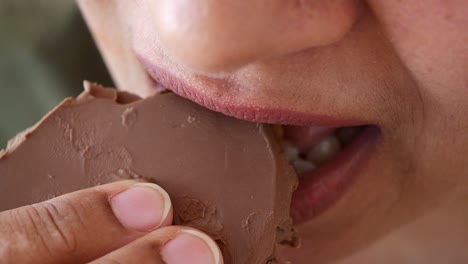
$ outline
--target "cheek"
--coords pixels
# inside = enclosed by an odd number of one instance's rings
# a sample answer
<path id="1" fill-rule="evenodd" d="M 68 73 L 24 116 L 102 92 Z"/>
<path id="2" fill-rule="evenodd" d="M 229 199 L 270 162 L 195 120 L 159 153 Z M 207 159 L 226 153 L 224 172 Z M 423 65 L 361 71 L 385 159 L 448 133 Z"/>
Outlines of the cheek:
<path id="1" fill-rule="evenodd" d="M 468 54 L 466 43 L 468 43 L 468 22 L 466 18 L 468 11 L 468 4 L 464 1 L 451 0 L 447 1 L 433 0 L 428 1 L 416 0 L 405 1 L 405 8 L 395 1 L 383 1 L 373 0 L 370 4 L 379 18 L 400 57 L 419 84 L 422 94 L 431 97 L 438 97 L 446 105 L 468 100 L 468 94 L 467 89 L 460 89 L 466 86 L 466 78 Z"/>
<path id="2" fill-rule="evenodd" d="M 153 93 L 153 83 L 148 77 L 131 48 L 131 30 L 130 25 L 134 24 L 134 19 L 139 20 L 139 6 L 130 1 L 124 1 L 112 0 L 106 1 L 84 0 L 78 0 L 78 4 L 83 15 L 92 33 L 96 43 L 111 74 L 117 88 L 145 97 Z"/>
<path id="3" fill-rule="evenodd" d="M 466 176 L 462 172 L 466 171 L 465 158 L 468 154 L 468 136 L 466 132 L 468 128 L 468 91 L 467 87 L 468 35 L 468 22 L 466 18 L 468 13 L 468 5 L 467 1 L 415 0 L 406 0 L 404 8 L 395 1 L 385 1 L 371 0 L 369 2 L 384 28 L 398 55 L 415 81 L 419 95 L 418 101 L 421 106 L 421 127 L 412 126 L 408 134 L 414 135 L 414 142 L 407 140 L 408 146 L 413 146 L 417 164 L 418 172 L 413 178 L 415 182 L 410 188 L 424 193 L 427 203 L 459 195 L 461 186 L 466 186 Z"/>

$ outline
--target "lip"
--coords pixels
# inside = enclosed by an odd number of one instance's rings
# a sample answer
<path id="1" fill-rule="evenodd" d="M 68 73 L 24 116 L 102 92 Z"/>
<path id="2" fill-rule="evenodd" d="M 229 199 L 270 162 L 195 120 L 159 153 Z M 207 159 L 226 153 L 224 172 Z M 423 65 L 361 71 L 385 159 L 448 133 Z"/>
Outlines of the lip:
<path id="1" fill-rule="evenodd" d="M 286 125 L 309 126 L 318 126 L 332 128 L 340 127 L 368 125 L 352 142 L 335 157 L 315 171 L 300 177 L 298 188 L 293 195 L 291 206 L 291 215 L 295 224 L 299 224 L 318 216 L 332 206 L 349 188 L 356 179 L 359 171 L 369 158 L 380 137 L 380 130 L 377 126 L 369 125 L 364 122 L 325 115 L 299 112 L 286 109 L 280 109 L 247 105 L 243 105 L 206 96 L 200 91 L 163 68 L 153 64 L 142 56 L 136 55 L 155 83 L 155 87 L 160 84 L 180 96 L 186 98 L 207 108 L 235 118 L 252 122 Z M 225 83 L 216 80 L 211 82 L 224 87 L 230 87 Z"/>
<path id="2" fill-rule="evenodd" d="M 142 56 L 138 55 L 137 56 L 147 72 L 156 84 L 160 84 L 167 88 L 179 96 L 186 98 L 211 110 L 239 119 L 252 122 L 285 125 L 312 126 L 337 127 L 350 126 L 356 126 L 365 125 L 366 123 L 357 120 L 347 119 L 321 114 L 299 112 L 287 109 L 272 108 L 268 107 L 249 105 L 243 105 L 236 102 L 222 100 L 203 94 L 200 90 L 193 87 L 185 81 L 177 77 L 165 69 L 153 64 Z M 219 80 L 211 79 L 211 83 L 215 83 L 223 87 L 229 87 L 228 83 Z"/>
<path id="3" fill-rule="evenodd" d="M 375 148 L 380 138 L 381 133 L 379 128 L 375 126 L 368 126 L 344 149 L 334 158 L 315 171 L 300 177 L 298 188 L 293 195 L 291 210 L 291 215 L 295 224 L 300 224 L 318 216 L 337 202 L 355 181 L 361 168 L 366 164 Z"/>

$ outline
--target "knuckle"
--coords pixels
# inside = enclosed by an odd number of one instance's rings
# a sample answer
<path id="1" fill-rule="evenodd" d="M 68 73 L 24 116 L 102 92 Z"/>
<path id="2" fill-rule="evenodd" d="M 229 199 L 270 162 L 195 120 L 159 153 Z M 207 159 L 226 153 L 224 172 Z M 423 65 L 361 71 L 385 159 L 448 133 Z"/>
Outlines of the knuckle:
<path id="1" fill-rule="evenodd" d="M 77 228 L 82 228 L 83 226 L 79 213 L 75 206 L 72 203 L 64 201 L 58 206 L 52 202 L 45 202 L 42 207 L 43 213 L 43 218 L 45 221 L 48 232 L 53 242 L 55 249 L 59 249 L 61 252 L 72 253 L 76 251 L 77 247 Z"/>
<path id="2" fill-rule="evenodd" d="M 36 263 L 37 258 L 41 260 L 45 263 L 60 255 L 68 254 L 73 256 L 77 251 L 77 228 L 84 224 L 79 217 L 78 211 L 71 202 L 61 202 L 49 202 L 23 207 L 0 213 L 0 263 Z"/>
<path id="3" fill-rule="evenodd" d="M 6 263 L 12 262 L 18 254 L 19 251 L 27 245 L 29 241 L 26 235 L 21 232 L 17 232 L 17 230 L 25 230 L 26 225 L 21 208 L 19 209 L 6 211 L 1 213 L 0 222 L 0 262 L 4 261 Z M 24 254 L 22 257 L 25 258 Z"/>
<path id="4" fill-rule="evenodd" d="M 36 237 L 35 241 L 39 242 L 42 246 L 50 255 L 63 254 L 71 254 L 77 251 L 77 238 L 76 225 L 81 222 L 75 219 L 80 219 L 78 212 L 75 208 L 72 203 L 66 202 L 62 202 L 58 205 L 52 202 L 45 202 L 43 203 L 26 207 L 26 214 L 29 220 L 32 232 Z"/>
<path id="5" fill-rule="evenodd" d="M 54 253 L 54 249 L 50 246 L 49 241 L 51 240 L 48 231 L 46 230 L 47 220 L 42 215 L 40 207 L 35 206 L 26 206 L 8 212 L 7 216 L 8 222 L 8 229 L 15 231 L 7 234 L 8 240 L 8 244 L 2 243 L 0 252 L 2 260 L 15 259 L 26 262 L 32 257 L 24 253 L 30 253 L 27 249 L 34 248 L 34 251 L 38 258 L 46 259 L 50 258 Z"/>

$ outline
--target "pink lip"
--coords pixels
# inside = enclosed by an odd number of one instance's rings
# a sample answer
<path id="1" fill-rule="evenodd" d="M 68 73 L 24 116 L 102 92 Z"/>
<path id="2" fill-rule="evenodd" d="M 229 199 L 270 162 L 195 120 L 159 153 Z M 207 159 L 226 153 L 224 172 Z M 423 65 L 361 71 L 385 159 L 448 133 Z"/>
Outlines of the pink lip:
<path id="1" fill-rule="evenodd" d="M 317 170 L 308 175 L 303 175 L 299 181 L 299 186 L 293 197 L 291 209 L 291 215 L 297 225 L 322 213 L 338 200 L 352 184 L 355 180 L 359 170 L 369 158 L 380 136 L 380 129 L 375 126 L 368 126 L 359 136 L 336 157 Z M 278 109 L 230 103 L 214 98 L 209 97 L 164 69 L 153 64 L 142 56 L 137 56 L 155 82 L 164 86 L 179 95 L 195 102 L 209 109 L 240 119 L 253 122 L 286 125 L 335 127 L 366 125 L 362 122 L 342 119 L 325 115 L 297 112 L 285 109 Z M 216 80 L 210 83 L 217 83 L 226 87 L 230 87 L 225 83 Z"/>
<path id="2" fill-rule="evenodd" d="M 166 87 L 180 96 L 195 102 L 209 109 L 235 118 L 258 123 L 264 123 L 284 125 L 315 126 L 336 127 L 364 125 L 364 123 L 355 120 L 343 119 L 326 115 L 306 113 L 293 111 L 286 109 L 280 109 L 247 105 L 243 105 L 236 103 L 231 103 L 204 95 L 204 94 L 164 69 L 153 64 L 141 56 L 138 56 L 138 58 L 154 81 Z M 227 86 L 225 82 L 219 81 L 219 85 Z"/>

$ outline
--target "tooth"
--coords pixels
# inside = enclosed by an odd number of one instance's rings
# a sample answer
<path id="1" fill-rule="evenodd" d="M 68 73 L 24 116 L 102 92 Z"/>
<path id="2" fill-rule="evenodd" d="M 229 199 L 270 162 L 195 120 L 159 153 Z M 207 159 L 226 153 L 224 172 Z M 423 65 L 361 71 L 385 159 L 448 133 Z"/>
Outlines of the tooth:
<path id="1" fill-rule="evenodd" d="M 336 134 L 338 138 L 343 145 L 350 143 L 355 136 L 360 130 L 360 127 L 342 127 L 344 128 L 339 128 L 336 132 Z"/>
<path id="2" fill-rule="evenodd" d="M 297 159 L 293 161 L 292 162 L 294 167 L 299 175 L 302 174 L 310 172 L 315 170 L 317 167 L 315 164 L 310 161 L 305 160 L 301 159 Z"/>
<path id="3" fill-rule="evenodd" d="M 283 147 L 284 151 L 288 158 L 288 159 L 290 162 L 295 160 L 299 158 L 299 149 L 290 143 L 288 142 L 283 142 Z"/>
<path id="4" fill-rule="evenodd" d="M 322 164 L 334 156 L 341 150 L 341 146 L 339 141 L 333 134 L 322 139 L 312 147 L 312 149 L 308 152 L 307 156 L 307 160 L 311 161 L 317 164 Z"/>

